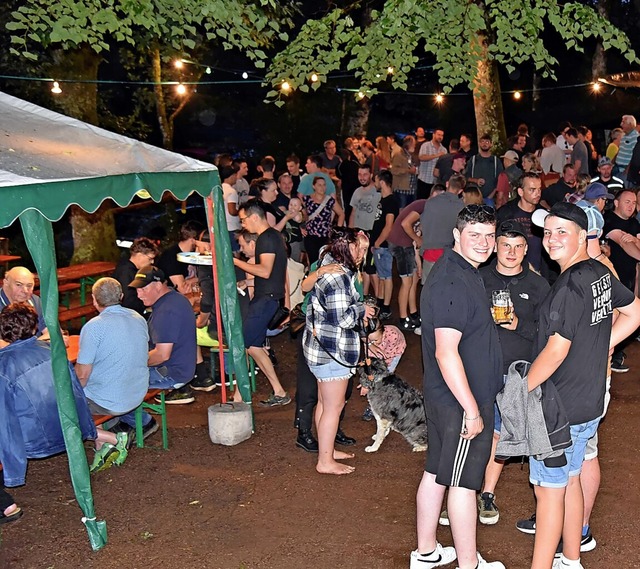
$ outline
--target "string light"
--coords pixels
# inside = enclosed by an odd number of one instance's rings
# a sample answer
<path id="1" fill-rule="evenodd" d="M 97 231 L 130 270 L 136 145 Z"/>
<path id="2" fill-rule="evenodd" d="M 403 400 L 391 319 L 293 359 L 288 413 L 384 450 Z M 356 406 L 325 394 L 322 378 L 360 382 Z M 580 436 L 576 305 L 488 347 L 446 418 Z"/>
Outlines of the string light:
<path id="1" fill-rule="evenodd" d="M 59 82 L 55 81 L 54 80 L 51 90 L 52 93 L 57 94 L 61 94 L 62 92 L 62 91 L 59 85 Z"/>
<path id="2" fill-rule="evenodd" d="M 206 75 L 207 74 L 211 74 L 212 72 L 211 68 L 208 65 L 205 70 Z"/>
<path id="3" fill-rule="evenodd" d="M 315 73 L 313 73 L 310 78 L 313 83 L 314 81 L 314 83 L 318 81 L 318 75 Z"/>
<path id="4" fill-rule="evenodd" d="M 357 94 L 357 96 L 359 99 L 363 99 L 365 97 L 365 93 L 361 91 L 360 90 Z"/>
<path id="5" fill-rule="evenodd" d="M 248 79 L 249 75 L 245 70 L 242 74 L 242 78 L 245 80 Z"/>
<path id="6" fill-rule="evenodd" d="M 394 73 L 394 68 L 393 66 L 389 66 L 387 69 L 387 73 L 391 75 Z"/>
<path id="7" fill-rule="evenodd" d="M 444 95 L 440 93 L 438 93 L 435 97 L 435 102 L 438 104 L 442 104 L 444 101 Z"/>
<path id="8" fill-rule="evenodd" d="M 176 91 L 178 95 L 185 95 L 187 91 L 186 86 L 181 83 L 176 86 Z"/>
<path id="9" fill-rule="evenodd" d="M 600 92 L 601 88 L 601 83 L 600 83 L 597 81 L 593 83 L 591 87 L 592 87 L 593 92 L 596 93 Z"/>
<path id="10" fill-rule="evenodd" d="M 513 96 L 515 100 L 520 100 L 522 96 L 521 92 L 519 91 L 514 91 Z"/>
<path id="11" fill-rule="evenodd" d="M 291 86 L 289 82 L 285 80 L 285 81 L 282 82 L 281 87 L 282 92 L 287 93 L 289 93 L 291 89 Z"/>
<path id="12" fill-rule="evenodd" d="M 179 59 L 174 61 L 174 67 L 178 69 L 182 69 L 184 64 L 183 60 L 181 59 Z"/>

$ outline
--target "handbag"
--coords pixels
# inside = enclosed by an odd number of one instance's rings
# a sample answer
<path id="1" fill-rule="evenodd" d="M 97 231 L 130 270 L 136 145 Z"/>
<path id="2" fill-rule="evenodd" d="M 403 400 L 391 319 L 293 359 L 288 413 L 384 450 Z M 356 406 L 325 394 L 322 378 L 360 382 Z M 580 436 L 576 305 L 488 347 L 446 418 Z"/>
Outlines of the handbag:
<path id="1" fill-rule="evenodd" d="M 289 316 L 289 309 L 284 305 L 284 301 L 281 300 L 276 311 L 271 319 L 268 324 L 268 329 L 273 330 L 277 329 Z"/>

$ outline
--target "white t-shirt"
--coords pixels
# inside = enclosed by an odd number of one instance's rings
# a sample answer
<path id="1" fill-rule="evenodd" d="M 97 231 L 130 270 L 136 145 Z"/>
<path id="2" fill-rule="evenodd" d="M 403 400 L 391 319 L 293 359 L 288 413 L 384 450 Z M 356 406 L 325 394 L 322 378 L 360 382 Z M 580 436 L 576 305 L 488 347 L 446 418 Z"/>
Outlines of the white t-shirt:
<path id="1" fill-rule="evenodd" d="M 558 145 L 550 145 L 550 146 L 543 148 L 540 155 L 540 160 L 541 166 L 545 174 L 547 174 L 552 171 L 561 174 L 566 161 L 564 152 Z"/>
<path id="2" fill-rule="evenodd" d="M 238 205 L 238 194 L 235 188 L 227 183 L 222 183 L 226 219 L 228 231 L 237 231 L 241 229 L 241 224 L 238 215 L 232 215 L 229 213 L 228 204 L 231 203 Z"/>

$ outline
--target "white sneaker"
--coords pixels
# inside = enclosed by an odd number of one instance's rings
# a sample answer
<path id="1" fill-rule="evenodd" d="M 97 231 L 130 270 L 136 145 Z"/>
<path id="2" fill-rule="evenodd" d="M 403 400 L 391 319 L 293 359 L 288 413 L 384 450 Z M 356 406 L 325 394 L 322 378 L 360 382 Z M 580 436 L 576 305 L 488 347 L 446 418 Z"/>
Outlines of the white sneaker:
<path id="1" fill-rule="evenodd" d="M 443 547 L 438 542 L 434 551 L 427 555 L 421 554 L 416 550 L 411 552 L 410 561 L 410 569 L 429 569 L 447 565 L 454 561 L 456 557 L 455 547 Z"/>
<path id="2" fill-rule="evenodd" d="M 503 563 L 498 561 L 490 562 L 485 561 L 479 553 L 477 553 L 478 563 L 477 569 L 506 569 Z M 555 569 L 555 565 L 554 568 Z"/>
<path id="3" fill-rule="evenodd" d="M 421 326 L 418 326 L 418 327 L 414 329 L 414 334 L 421 336 L 422 334 Z"/>
<path id="4" fill-rule="evenodd" d="M 570 560 L 566 559 L 562 553 L 559 557 L 555 558 L 553 562 L 552 569 L 584 569 L 579 560 Z"/>

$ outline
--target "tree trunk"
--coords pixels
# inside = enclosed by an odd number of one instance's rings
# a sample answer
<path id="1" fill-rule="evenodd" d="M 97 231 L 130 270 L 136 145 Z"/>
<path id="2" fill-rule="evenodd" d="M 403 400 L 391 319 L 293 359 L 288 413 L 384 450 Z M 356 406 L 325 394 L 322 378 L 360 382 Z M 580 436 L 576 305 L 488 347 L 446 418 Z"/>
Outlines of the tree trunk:
<path id="1" fill-rule="evenodd" d="M 346 136 L 366 135 L 368 127 L 368 123 L 370 111 L 369 99 L 366 97 L 355 104 L 355 107 L 350 106 L 351 111 L 347 120 L 346 129 Z"/>
<path id="2" fill-rule="evenodd" d="M 592 61 L 592 80 L 597 82 L 598 78 L 607 76 L 607 66 L 606 53 L 603 47 L 602 41 L 597 41 Z M 608 0 L 598 0 L 596 7 L 599 16 L 609 21 L 609 4 Z"/>
<path id="3" fill-rule="evenodd" d="M 97 98 L 97 84 L 98 68 L 103 58 L 87 46 L 83 46 L 75 50 L 55 50 L 53 54 L 53 63 L 51 67 L 51 74 L 54 79 L 70 79 L 83 80 L 89 82 L 62 82 L 61 86 L 63 93 L 55 98 L 56 104 L 62 113 L 92 124 L 98 125 Z"/>
<path id="4" fill-rule="evenodd" d="M 72 206 L 70 210 L 70 220 L 72 228 L 74 247 L 74 253 L 70 263 L 74 264 L 98 260 L 105 261 L 116 261 L 119 257 L 119 251 L 115 243 L 116 235 L 111 203 L 107 202 L 100 207 L 95 213 L 89 214 L 77 206 Z"/>
<path id="5" fill-rule="evenodd" d="M 162 74 L 160 50 L 157 46 L 151 51 L 152 59 L 152 78 L 154 82 L 154 96 L 156 104 L 156 111 L 160 130 L 162 135 L 163 147 L 168 150 L 172 150 L 173 146 L 173 122 L 169 120 L 167 113 L 167 108 L 162 83 Z"/>
<path id="6" fill-rule="evenodd" d="M 473 97 L 477 131 L 479 136 L 489 132 L 492 139 L 495 151 L 502 151 L 506 145 L 506 132 L 501 95 L 500 83 L 497 65 L 494 61 L 489 60 L 488 55 L 486 37 L 478 33 L 477 42 L 472 49 L 479 49 L 481 55 L 474 80 Z"/>

